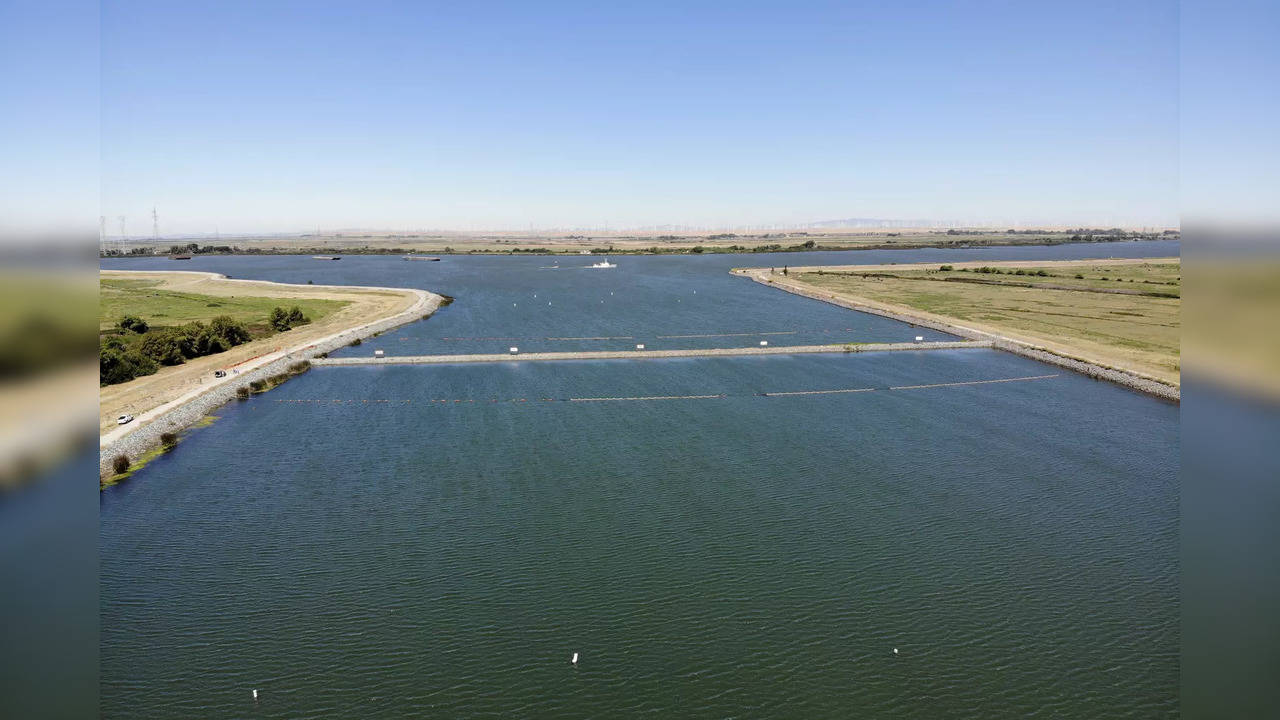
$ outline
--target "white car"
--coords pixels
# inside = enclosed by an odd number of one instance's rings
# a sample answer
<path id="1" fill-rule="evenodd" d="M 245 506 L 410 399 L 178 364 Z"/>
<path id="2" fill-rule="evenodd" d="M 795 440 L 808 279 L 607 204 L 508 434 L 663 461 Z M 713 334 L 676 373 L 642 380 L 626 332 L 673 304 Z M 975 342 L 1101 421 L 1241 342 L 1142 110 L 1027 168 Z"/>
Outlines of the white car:
<path id="1" fill-rule="evenodd" d="M 116 421 L 118 425 L 123 425 L 133 421 L 134 417 L 128 414 L 126 414 L 118 417 Z"/>

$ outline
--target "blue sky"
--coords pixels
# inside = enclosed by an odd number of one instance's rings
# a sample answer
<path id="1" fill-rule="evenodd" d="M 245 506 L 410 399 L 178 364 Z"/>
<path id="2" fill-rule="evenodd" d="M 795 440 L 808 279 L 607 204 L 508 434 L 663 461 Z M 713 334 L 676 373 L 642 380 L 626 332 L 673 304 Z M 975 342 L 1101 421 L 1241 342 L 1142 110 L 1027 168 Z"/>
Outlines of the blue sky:
<path id="1" fill-rule="evenodd" d="M 1175 225 L 1178 211 L 1178 9 L 1175 2 L 615 3 L 228 2 L 110 2 L 101 13 L 101 213 L 129 216 L 130 233 L 150 233 L 150 207 L 158 206 L 163 232 L 265 232 L 358 227 L 487 229 L 601 226 L 782 224 L 848 217 L 933 218 L 968 222 Z"/>

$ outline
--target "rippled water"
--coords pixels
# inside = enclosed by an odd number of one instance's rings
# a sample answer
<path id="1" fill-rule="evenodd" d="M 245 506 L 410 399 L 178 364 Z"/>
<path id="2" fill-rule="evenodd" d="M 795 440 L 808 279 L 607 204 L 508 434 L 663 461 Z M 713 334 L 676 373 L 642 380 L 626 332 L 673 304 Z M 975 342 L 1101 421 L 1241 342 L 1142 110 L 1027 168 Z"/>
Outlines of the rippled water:
<path id="1" fill-rule="evenodd" d="M 785 356 L 469 366 L 319 368 L 253 400 L 238 403 L 101 500 L 102 706 L 105 717 L 730 716 L 860 717 L 1165 716 L 1176 713 L 1178 684 L 1177 407 L 998 351 L 965 350 L 847 356 Z M 619 270 L 614 291 L 647 298 L 675 289 L 698 290 L 700 310 L 660 310 L 619 299 L 607 322 L 658 335 L 675 328 L 782 327 L 820 319 L 886 338 L 912 331 L 722 275 L 731 262 L 717 258 L 620 258 L 654 262 L 643 283 Z M 402 332 L 413 352 L 432 351 L 449 332 L 537 335 L 545 326 L 533 315 L 486 321 L 467 302 L 494 309 L 551 275 L 522 267 L 533 258 L 455 258 L 457 266 L 350 257 L 324 266 L 347 282 L 400 284 L 395 273 L 438 274 L 423 286 L 459 297 L 437 317 Z M 313 271 L 308 258 L 228 258 L 200 263 L 237 276 L 292 280 Z M 573 295 L 557 278 L 536 291 Z M 837 389 L 860 392 L 774 396 L 764 394 Z M 581 398 L 699 397 L 585 402 Z"/>

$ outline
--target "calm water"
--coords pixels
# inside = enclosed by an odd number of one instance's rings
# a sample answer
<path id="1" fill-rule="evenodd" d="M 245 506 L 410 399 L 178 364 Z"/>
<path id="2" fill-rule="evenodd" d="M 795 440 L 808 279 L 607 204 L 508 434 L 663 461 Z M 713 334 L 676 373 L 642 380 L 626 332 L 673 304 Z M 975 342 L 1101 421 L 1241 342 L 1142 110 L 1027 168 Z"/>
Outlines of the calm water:
<path id="1" fill-rule="evenodd" d="M 966 716 L 1141 717 L 1176 715 L 1178 684 L 1178 409 L 1136 394 L 993 350 L 917 353 L 416 367 L 319 368 L 264 395 L 225 407 L 218 422 L 190 434 L 178 449 L 101 497 L 102 707 L 104 717 L 604 717 L 633 716 L 962 717 Z M 428 265 L 391 259 L 208 258 L 189 265 L 246 278 L 423 286 L 459 298 L 435 318 L 384 336 L 390 352 L 442 352 L 449 342 L 483 350 L 494 336 L 559 347 L 604 328 L 639 336 L 795 331 L 860 339 L 895 339 L 920 332 L 724 276 L 726 267 L 761 263 L 763 256 L 619 259 L 618 271 L 541 271 L 545 258 L 452 258 Z M 1045 257 L 1124 252 L 1129 245 L 979 250 L 972 257 Z M 805 263 L 958 258 L 956 250 L 909 253 L 805 254 Z M 693 396 L 703 399 L 580 402 L 573 398 Z M 862 392 L 764 397 L 760 393 L 835 389 Z M 521 299 L 535 293 L 553 303 L 525 313 Z M 1054 375 L 1005 383 L 890 388 Z M 171 260 L 103 265 L 173 267 Z M 740 336 L 705 342 L 757 342 Z"/>

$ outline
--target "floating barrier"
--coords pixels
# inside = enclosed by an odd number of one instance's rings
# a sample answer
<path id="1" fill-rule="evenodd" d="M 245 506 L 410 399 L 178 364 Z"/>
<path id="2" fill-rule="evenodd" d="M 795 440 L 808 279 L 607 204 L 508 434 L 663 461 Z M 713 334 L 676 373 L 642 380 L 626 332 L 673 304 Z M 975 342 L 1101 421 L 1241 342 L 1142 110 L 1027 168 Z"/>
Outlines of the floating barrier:
<path id="1" fill-rule="evenodd" d="M 883 388 L 868 387 L 788 391 L 774 391 L 738 394 L 723 393 L 679 395 L 579 397 L 558 398 L 552 397 L 532 398 L 533 402 L 565 402 L 569 403 L 657 401 L 670 400 L 711 400 L 758 397 L 770 398 L 854 394 L 882 391 L 894 391 L 1035 381 L 1056 378 L 1059 374 L 1044 375 L 924 384 Z M 343 399 L 277 398 L 276 402 L 282 404 L 305 404 L 374 405 L 411 404 L 414 399 Z M 439 405 L 482 405 L 522 403 L 530 403 L 530 398 L 445 398 L 419 399 L 420 402 Z"/>
<path id="2" fill-rule="evenodd" d="M 940 383 L 905 386 L 896 386 L 888 388 L 891 390 L 906 390 L 958 386 L 1013 382 L 1022 381 L 1031 381 L 1058 377 L 1058 374 L 1050 374 L 1048 375 L 1032 376 L 986 380 Z"/>

